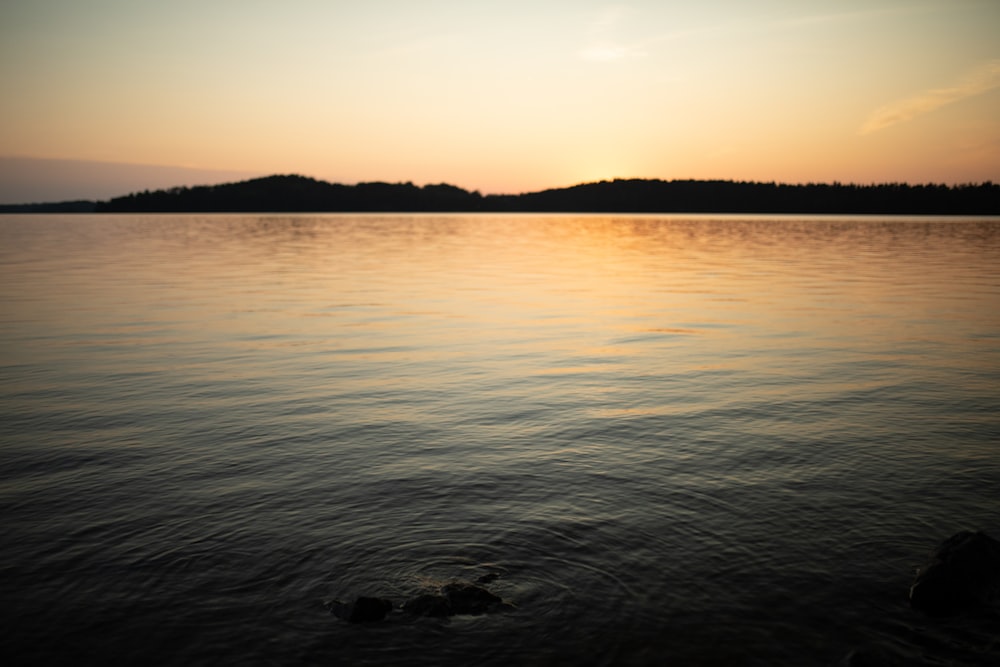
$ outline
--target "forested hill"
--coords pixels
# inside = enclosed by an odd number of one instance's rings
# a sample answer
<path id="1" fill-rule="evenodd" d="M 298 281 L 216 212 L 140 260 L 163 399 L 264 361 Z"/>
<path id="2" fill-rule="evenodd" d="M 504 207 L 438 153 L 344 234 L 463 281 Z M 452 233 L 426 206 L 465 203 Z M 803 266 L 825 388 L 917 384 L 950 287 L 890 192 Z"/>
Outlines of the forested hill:
<path id="1" fill-rule="evenodd" d="M 92 204 L 95 212 L 604 212 L 643 213 L 756 213 L 1000 215 L 1000 185 L 989 183 L 953 186 L 892 184 L 860 185 L 826 184 L 787 185 L 783 184 L 724 181 L 671 181 L 636 179 L 605 181 L 518 195 L 483 195 L 446 184 L 419 186 L 409 183 L 362 183 L 355 185 L 335 184 L 296 175 L 278 175 L 232 183 L 141 192 Z M 60 204 L 41 204 L 28 207 L 0 207 L 1 210 L 57 211 Z"/>
<path id="2" fill-rule="evenodd" d="M 446 184 L 422 186 L 384 183 L 334 184 L 300 176 L 270 176 L 236 183 L 137 193 L 97 204 L 97 212 L 324 212 L 328 211 L 363 212 L 588 212 L 831 213 L 972 214 L 1000 214 L 1000 185 L 988 184 L 959 186 L 890 184 L 861 186 L 833 184 L 792 185 L 722 181 L 613 180 L 518 195 L 483 195 Z"/>
<path id="3" fill-rule="evenodd" d="M 454 211 L 482 211 L 482 196 L 445 184 L 420 187 L 412 184 L 366 183 L 351 185 L 335 184 L 297 175 L 281 175 L 213 186 L 181 187 L 157 191 L 136 193 L 98 203 L 96 210 L 100 212 L 257 212 Z"/>
<path id="4" fill-rule="evenodd" d="M 495 198 L 503 210 L 544 211 L 739 213 L 853 213 L 975 215 L 1000 215 L 1000 186 L 990 183 L 963 186 L 888 184 L 876 185 L 809 184 L 803 185 L 723 181 L 670 181 L 633 179 L 600 182 L 509 197 L 503 196 Z"/>

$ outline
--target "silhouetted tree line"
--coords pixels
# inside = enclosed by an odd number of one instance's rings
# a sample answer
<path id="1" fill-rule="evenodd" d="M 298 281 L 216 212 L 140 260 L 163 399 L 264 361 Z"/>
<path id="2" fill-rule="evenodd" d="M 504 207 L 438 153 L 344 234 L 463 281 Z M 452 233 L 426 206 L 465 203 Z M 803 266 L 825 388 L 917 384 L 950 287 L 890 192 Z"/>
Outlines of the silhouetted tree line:
<path id="1" fill-rule="evenodd" d="M 650 213 L 665 212 L 694 213 L 852 213 L 982 215 L 1000 213 L 1000 186 L 989 183 L 949 187 L 944 185 L 879 184 L 875 185 L 813 184 L 797 185 L 749 182 L 680 180 L 671 181 L 631 179 L 599 182 L 514 196 L 497 196 L 493 207 L 502 210 L 539 211 Z"/>
<path id="2" fill-rule="evenodd" d="M 98 203 L 96 210 L 102 212 L 310 212 L 345 211 L 351 212 L 470 211 L 482 210 L 482 195 L 446 184 L 417 186 L 412 183 L 393 184 L 379 182 L 361 183 L 354 186 L 330 183 L 296 175 L 279 175 L 213 186 L 180 187 L 164 190 L 140 192 Z"/>
<path id="3" fill-rule="evenodd" d="M 412 183 L 362 183 L 355 185 L 335 184 L 297 175 L 277 175 L 233 183 L 140 192 L 102 202 L 72 202 L 48 205 L 30 205 L 33 211 L 73 210 L 103 212 L 609 212 L 632 213 L 751 213 L 1000 215 L 1000 186 L 991 182 L 953 186 L 895 184 L 790 184 L 725 181 L 621 179 L 515 195 L 485 195 L 446 184 L 417 186 Z"/>
<path id="4" fill-rule="evenodd" d="M 266 211 L 305 212 L 339 211 L 418 212 L 611 212 L 634 213 L 680 212 L 747 213 L 895 213 L 918 214 L 1000 214 L 1000 186 L 989 183 L 959 186 L 891 184 L 867 185 L 819 184 L 796 185 L 724 181 L 670 181 L 637 179 L 605 181 L 518 195 L 483 195 L 445 184 L 420 187 L 413 184 L 363 183 L 353 186 L 334 184 L 300 176 L 273 176 L 235 183 L 137 193 L 97 204 L 97 212 L 243 212 Z"/>

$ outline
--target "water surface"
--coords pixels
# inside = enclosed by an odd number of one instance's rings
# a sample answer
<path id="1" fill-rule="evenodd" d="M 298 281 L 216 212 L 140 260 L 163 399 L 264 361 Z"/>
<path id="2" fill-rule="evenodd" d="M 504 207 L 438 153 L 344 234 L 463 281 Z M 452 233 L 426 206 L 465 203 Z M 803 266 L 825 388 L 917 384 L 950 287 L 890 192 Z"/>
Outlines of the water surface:
<path id="1" fill-rule="evenodd" d="M 4 652 L 33 663 L 356 665 L 780 665 L 835 664 L 853 650 L 883 664 L 988 665 L 1000 660 L 993 616 L 931 622 L 908 608 L 906 594 L 914 569 L 937 542 L 963 528 L 1000 531 L 1000 220 L 984 219 L 690 216 L 167 215 L 161 216 L 0 216 L 0 497 L 4 518 L 1 544 Z M 504 614 L 349 625 L 327 614 L 322 601 L 377 594 L 399 601 L 450 580 L 473 580 L 489 572 L 501 575 L 488 587 L 518 608 Z"/>

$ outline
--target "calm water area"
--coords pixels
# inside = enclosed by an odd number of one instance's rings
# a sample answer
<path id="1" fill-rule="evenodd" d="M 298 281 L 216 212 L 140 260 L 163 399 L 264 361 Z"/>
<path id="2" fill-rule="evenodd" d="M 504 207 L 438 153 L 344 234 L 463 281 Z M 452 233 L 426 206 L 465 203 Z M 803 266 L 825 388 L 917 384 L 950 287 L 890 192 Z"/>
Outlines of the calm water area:
<path id="1" fill-rule="evenodd" d="M 891 217 L 504 215 L 9 215 L 0 217 L 0 633 L 5 664 L 266 665 L 839 665 L 850 655 L 865 665 L 1000 665 L 996 614 L 933 620 L 909 608 L 906 595 L 915 571 L 938 542 L 964 528 L 1000 535 L 1000 220 Z M 401 601 L 451 581 L 473 581 L 494 574 L 488 588 L 516 608 L 482 616 L 411 618 L 395 612 L 378 624 L 350 624 L 329 614 L 323 602 L 369 594 Z"/>

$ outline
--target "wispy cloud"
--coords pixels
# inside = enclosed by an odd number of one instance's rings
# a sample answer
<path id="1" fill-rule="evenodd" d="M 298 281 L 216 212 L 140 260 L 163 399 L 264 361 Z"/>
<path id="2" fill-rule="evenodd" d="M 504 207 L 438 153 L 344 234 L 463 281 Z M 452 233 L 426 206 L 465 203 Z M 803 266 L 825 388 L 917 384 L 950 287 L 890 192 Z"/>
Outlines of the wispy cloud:
<path id="1" fill-rule="evenodd" d="M 992 60 L 981 65 L 969 72 L 951 87 L 926 90 L 918 94 L 881 107 L 873 112 L 858 132 L 861 134 L 868 134 L 928 113 L 942 107 L 989 91 L 1000 87 L 1000 60 Z"/>
<path id="2" fill-rule="evenodd" d="M 600 11 L 589 24 L 588 29 L 589 45 L 577 52 L 578 57 L 586 61 L 606 63 L 643 55 L 641 48 L 635 44 L 623 43 L 615 37 L 624 21 L 631 13 L 631 9 L 623 5 L 611 5 Z"/>

